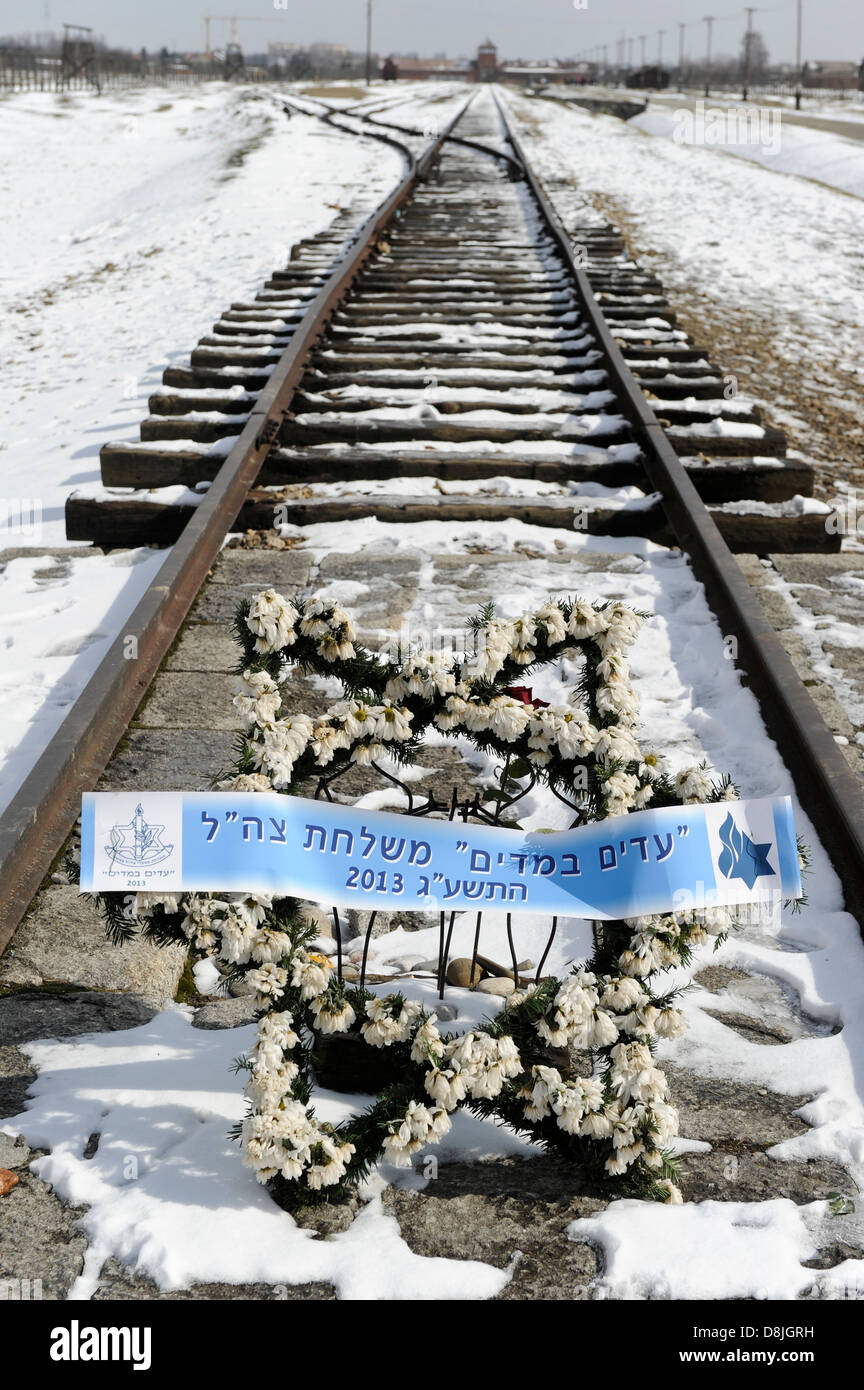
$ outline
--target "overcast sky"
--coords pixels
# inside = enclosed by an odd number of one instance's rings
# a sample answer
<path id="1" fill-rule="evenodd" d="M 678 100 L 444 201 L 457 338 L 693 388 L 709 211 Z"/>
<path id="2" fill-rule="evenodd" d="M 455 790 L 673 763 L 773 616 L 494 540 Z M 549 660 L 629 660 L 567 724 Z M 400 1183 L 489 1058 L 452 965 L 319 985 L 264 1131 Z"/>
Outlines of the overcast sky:
<path id="1" fill-rule="evenodd" d="M 374 0 L 373 45 L 378 52 L 473 54 L 478 42 L 490 36 L 504 58 L 569 56 L 606 42 L 612 59 L 619 36 L 646 34 L 648 60 L 657 58 L 657 29 L 665 29 L 663 59 L 674 62 L 678 52 L 678 23 L 686 23 L 687 52 L 696 58 L 704 55 L 706 27 L 702 19 L 712 0 L 587 0 L 587 7 L 577 9 L 575 0 Z M 203 49 L 204 29 L 201 16 L 206 10 L 265 18 L 266 22 L 239 24 L 239 36 L 244 48 L 264 50 L 267 42 L 279 38 L 304 43 L 320 40 L 346 43 L 359 50 L 365 43 L 365 0 L 288 0 L 286 9 L 276 9 L 274 0 L 153 0 L 0 0 L 0 35 L 56 28 L 65 20 L 90 25 L 110 42 L 129 47 Z M 803 58 L 861 59 L 864 55 L 864 0 L 803 0 Z M 768 0 L 753 18 L 775 61 L 794 61 L 796 0 Z M 735 0 L 717 0 L 713 53 L 738 52 L 746 18 L 744 8 L 735 9 Z M 213 44 L 228 37 L 228 24 L 213 22 Z"/>

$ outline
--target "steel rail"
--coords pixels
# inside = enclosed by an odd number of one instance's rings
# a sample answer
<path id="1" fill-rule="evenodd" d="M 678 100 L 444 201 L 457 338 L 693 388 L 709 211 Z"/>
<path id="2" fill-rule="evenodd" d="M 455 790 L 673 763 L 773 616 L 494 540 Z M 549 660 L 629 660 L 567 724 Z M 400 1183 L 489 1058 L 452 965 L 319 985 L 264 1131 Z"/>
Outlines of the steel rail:
<path id="1" fill-rule="evenodd" d="M 473 93 L 418 160 L 406 147 L 409 168 L 394 191 L 369 216 L 308 309 L 255 405 L 241 434 L 166 560 L 60 726 L 0 817 L 0 953 L 4 949 L 39 888 L 79 815 L 81 793 L 94 787 L 157 672 L 277 438 L 281 422 L 306 369 L 307 359 L 328 321 L 391 221 L 427 174 L 447 135 L 473 100 Z M 132 638 L 135 659 L 126 659 Z"/>
<path id="2" fill-rule="evenodd" d="M 679 543 L 704 586 L 709 604 L 726 632 L 738 639 L 737 664 L 757 697 L 763 719 L 787 766 L 802 805 L 813 823 L 842 883 L 846 907 L 864 927 L 864 793 L 759 602 L 629 369 L 598 304 L 584 269 L 577 263 L 567 231 L 533 171 L 497 91 L 494 95 L 508 139 L 521 165 L 527 183 L 578 288 L 582 306 L 600 350 L 621 411 L 632 423 L 643 447 L 646 472 L 663 505 Z"/>
<path id="3" fill-rule="evenodd" d="M 349 116 L 355 120 L 367 123 L 381 129 L 390 130 L 415 137 L 423 137 L 426 133 L 419 128 L 401 125 L 380 119 L 370 114 L 366 114 L 352 107 L 342 108 L 332 107 L 329 103 L 318 97 L 306 98 L 316 102 L 333 116 Z M 447 143 L 458 144 L 495 158 L 508 165 L 522 177 L 523 169 L 520 160 L 507 152 L 468 137 L 454 135 L 450 132 L 443 137 Z M 296 110 L 308 115 L 312 114 L 294 101 L 292 97 L 283 96 L 279 100 L 293 104 Z"/>

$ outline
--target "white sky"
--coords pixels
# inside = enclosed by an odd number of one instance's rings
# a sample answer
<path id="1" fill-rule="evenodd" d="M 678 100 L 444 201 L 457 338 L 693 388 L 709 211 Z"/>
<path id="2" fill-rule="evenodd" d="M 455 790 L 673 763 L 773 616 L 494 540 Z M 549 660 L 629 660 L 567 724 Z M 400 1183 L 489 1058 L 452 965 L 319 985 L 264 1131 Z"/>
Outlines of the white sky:
<path id="1" fill-rule="evenodd" d="M 657 57 L 657 31 L 664 28 L 663 59 L 675 61 L 678 51 L 678 23 L 687 23 L 687 49 L 694 58 L 704 56 L 706 0 L 589 0 L 585 9 L 575 9 L 574 0 L 374 0 L 374 46 L 378 52 L 473 54 L 477 43 L 490 36 L 504 58 L 573 56 L 600 43 L 608 43 L 611 59 L 620 36 L 646 34 L 649 61 Z M 203 49 L 204 10 L 258 17 L 266 22 L 239 24 L 240 41 L 247 51 L 265 48 L 267 42 L 278 38 L 305 43 L 317 40 L 343 42 L 358 50 L 365 46 L 366 0 L 288 0 L 287 9 L 275 9 L 275 0 L 235 0 L 219 5 L 205 0 L 43 0 L 0 0 L 0 35 L 60 27 L 63 20 L 91 25 L 110 42 L 129 47 Z M 803 58 L 864 58 L 864 7 L 861 0 L 803 0 Z M 776 62 L 795 60 L 795 17 L 797 0 L 768 0 L 753 18 Z M 714 31 L 714 54 L 738 52 L 746 20 L 745 11 L 732 0 L 720 0 Z M 228 24 L 213 22 L 213 43 L 228 36 Z"/>

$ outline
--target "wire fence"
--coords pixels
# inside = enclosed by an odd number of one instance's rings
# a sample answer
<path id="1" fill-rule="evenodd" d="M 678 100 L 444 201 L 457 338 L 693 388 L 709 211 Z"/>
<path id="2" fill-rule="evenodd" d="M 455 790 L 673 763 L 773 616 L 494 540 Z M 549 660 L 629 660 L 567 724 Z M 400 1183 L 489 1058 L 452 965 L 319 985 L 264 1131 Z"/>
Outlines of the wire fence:
<path id="1" fill-rule="evenodd" d="M 229 72 L 222 61 L 187 64 L 181 62 L 144 59 L 100 54 L 80 64 L 66 63 L 60 58 L 47 57 L 20 49 L 0 48 L 0 90 L 33 90 L 54 92 L 74 90 L 98 91 L 154 84 L 175 87 L 190 86 L 231 76 L 245 82 L 265 82 L 277 80 L 284 75 L 274 69 L 251 65 L 238 67 Z"/>
<path id="2" fill-rule="evenodd" d="M 794 82 L 748 83 L 748 93 L 752 96 L 783 96 L 794 97 L 799 91 L 803 99 L 809 98 L 856 102 L 864 102 L 864 92 L 854 87 L 819 87 L 807 85 L 799 85 Z M 711 81 L 710 89 L 713 94 L 740 93 L 742 89 L 741 78 L 734 81 Z M 689 87 L 695 84 L 686 83 Z"/>

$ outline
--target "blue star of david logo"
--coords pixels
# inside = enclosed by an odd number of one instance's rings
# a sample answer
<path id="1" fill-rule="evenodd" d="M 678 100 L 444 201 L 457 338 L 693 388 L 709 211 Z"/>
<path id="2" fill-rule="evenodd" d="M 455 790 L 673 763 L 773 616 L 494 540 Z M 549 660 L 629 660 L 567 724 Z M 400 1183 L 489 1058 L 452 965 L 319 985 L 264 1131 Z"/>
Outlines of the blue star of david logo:
<path id="1" fill-rule="evenodd" d="M 724 847 L 718 859 L 718 866 L 726 878 L 743 880 L 748 889 L 752 889 L 756 880 L 762 877 L 776 876 L 775 871 L 768 862 L 768 854 L 772 847 L 772 843 L 757 844 L 745 833 L 738 829 L 730 811 L 720 828 L 719 837 Z"/>

